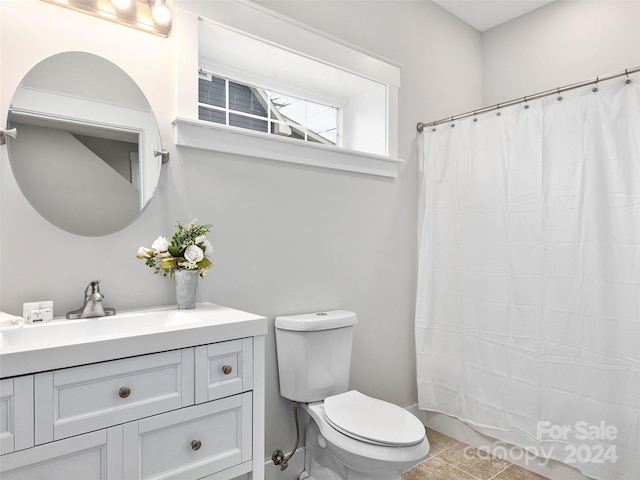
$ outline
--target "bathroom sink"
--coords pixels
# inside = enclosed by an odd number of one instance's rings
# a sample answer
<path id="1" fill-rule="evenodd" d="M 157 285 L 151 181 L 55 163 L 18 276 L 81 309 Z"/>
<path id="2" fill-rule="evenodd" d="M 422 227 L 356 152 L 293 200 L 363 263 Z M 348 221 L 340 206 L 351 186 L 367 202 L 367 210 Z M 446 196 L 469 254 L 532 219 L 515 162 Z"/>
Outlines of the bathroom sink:
<path id="1" fill-rule="evenodd" d="M 192 345 L 205 344 L 237 338 L 266 334 L 266 319 L 260 316 L 209 303 L 201 303 L 193 310 L 177 310 L 175 306 L 122 312 L 113 316 L 72 320 L 61 319 L 42 324 L 26 325 L 21 328 L 0 331 L 0 378 L 86 363 L 91 363 L 164 350 L 183 348 Z"/>
<path id="2" fill-rule="evenodd" d="M 41 324 L 31 325 L 26 325 L 22 328 L 5 331 L 0 331 L 0 348 L 7 347 L 31 347 L 60 345 L 99 340 L 109 338 L 123 337 L 184 328 L 203 323 L 202 319 L 177 310 L 158 311 L 118 314 L 114 316 L 82 319 L 78 320 L 59 320 Z"/>

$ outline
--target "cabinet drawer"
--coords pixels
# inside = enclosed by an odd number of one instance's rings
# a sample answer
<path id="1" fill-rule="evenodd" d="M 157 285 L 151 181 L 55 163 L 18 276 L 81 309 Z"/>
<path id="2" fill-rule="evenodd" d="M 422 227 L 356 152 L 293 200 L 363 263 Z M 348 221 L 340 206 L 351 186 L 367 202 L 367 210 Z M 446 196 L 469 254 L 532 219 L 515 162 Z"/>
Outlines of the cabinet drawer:
<path id="1" fill-rule="evenodd" d="M 194 480 L 234 466 L 251 459 L 252 453 L 252 396 L 250 392 L 148 418 L 124 425 L 123 464 L 123 480 L 158 480 L 170 478 L 174 480 Z"/>
<path id="2" fill-rule="evenodd" d="M 193 348 L 185 349 L 82 366 L 38 374 L 35 378 L 36 417 L 35 426 L 35 439 L 37 444 L 68 437 L 179 408 L 193 404 Z"/>
<path id="3" fill-rule="evenodd" d="M 195 352 L 195 403 L 200 403 L 248 391 L 253 388 L 253 358 L 252 353 L 253 349 L 252 338 L 247 338 L 196 347 Z"/>
<path id="4" fill-rule="evenodd" d="M 0 380 L 0 455 L 34 446 L 33 382 L 32 375 Z"/>
<path id="5" fill-rule="evenodd" d="M 121 480 L 121 466 L 122 432 L 120 426 L 112 429 L 99 431 L 67 439 L 57 442 L 2 456 L 0 464 L 0 477 L 4 480 L 34 480 L 65 479 L 100 480 Z"/>

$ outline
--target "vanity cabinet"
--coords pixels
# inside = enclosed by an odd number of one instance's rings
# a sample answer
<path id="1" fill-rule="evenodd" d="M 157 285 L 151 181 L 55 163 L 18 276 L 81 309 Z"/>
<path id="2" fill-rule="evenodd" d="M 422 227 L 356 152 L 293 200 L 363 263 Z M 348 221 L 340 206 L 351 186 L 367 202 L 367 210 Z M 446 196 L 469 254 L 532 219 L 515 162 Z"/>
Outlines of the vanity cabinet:
<path id="1" fill-rule="evenodd" d="M 3 450 L 0 459 L 0 477 L 4 480 L 67 480 L 71 478 L 110 480 L 165 480 L 230 479 L 249 473 L 253 479 L 264 479 L 264 397 L 263 384 L 264 336 L 256 336 L 53 370 L 1 380 L 2 430 L 0 434 Z"/>
<path id="2" fill-rule="evenodd" d="M 92 432 L 9 454 L 0 457 L 0 479 L 5 480 L 52 480 L 71 479 L 94 480 L 120 480 L 122 471 L 121 452 L 122 447 L 121 428 L 116 428 Z"/>
<path id="3" fill-rule="evenodd" d="M 124 425 L 124 463 L 123 480 L 152 480 L 169 478 L 192 479 L 200 479 L 211 473 L 218 472 L 251 460 L 251 409 L 252 400 L 250 392 L 237 395 L 152 417 Z"/>
<path id="4" fill-rule="evenodd" d="M 147 416 L 172 410 L 193 404 L 194 380 L 193 348 L 185 349 L 111 361 L 35 374 L 36 417 L 35 428 L 36 445 L 115 425 Z"/>
<path id="5" fill-rule="evenodd" d="M 33 397 L 33 375 L 28 375 L 0 380 L 0 455 L 35 446 L 34 445 L 34 420 Z"/>

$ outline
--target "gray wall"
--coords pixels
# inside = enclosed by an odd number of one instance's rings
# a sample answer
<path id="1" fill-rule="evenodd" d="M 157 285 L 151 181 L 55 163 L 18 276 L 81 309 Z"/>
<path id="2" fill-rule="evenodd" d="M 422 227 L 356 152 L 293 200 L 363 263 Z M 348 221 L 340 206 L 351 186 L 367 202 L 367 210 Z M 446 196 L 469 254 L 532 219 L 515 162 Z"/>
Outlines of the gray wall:
<path id="1" fill-rule="evenodd" d="M 490 105 L 609 74 L 640 65 L 640 2 L 636 0 L 626 1 L 572 1 L 560 0 L 485 32 L 482 39 L 483 59 L 483 105 Z"/>
<path id="2" fill-rule="evenodd" d="M 352 309 L 360 315 L 355 337 L 351 386 L 406 407 L 416 402 L 413 327 L 416 251 L 417 146 L 416 124 L 638 64 L 638 2 L 560 2 L 481 35 L 429 1 L 345 1 L 261 2 L 267 6 L 403 65 L 400 95 L 399 156 L 406 160 L 395 180 L 198 151 L 173 145 L 175 83 L 173 70 L 175 30 L 167 40 L 34 0 L 4 0 L 0 9 L 0 111 L 6 113 L 11 96 L 22 76 L 40 60 L 61 51 L 84 50 L 100 55 L 119 65 L 138 83 L 156 113 L 163 140 L 173 157 L 162 173 L 159 189 L 149 208 L 132 225 L 115 234 L 96 238 L 75 236 L 62 231 L 43 220 L 24 198 L 13 177 L 5 147 L 0 147 L 0 310 L 20 314 L 23 301 L 54 299 L 56 316 L 79 306 L 86 283 L 99 277 L 107 306 L 123 309 L 175 303 L 173 287 L 134 257 L 139 245 L 149 246 L 158 234 L 170 235 L 176 219 L 186 223 L 194 217 L 213 225 L 214 269 L 199 285 L 199 301 L 211 301 L 265 315 L 271 324 L 275 315 L 334 308 Z M 294 440 L 288 403 L 279 398 L 273 330 L 267 342 L 267 454 L 277 448 L 288 449 Z"/>
<path id="3" fill-rule="evenodd" d="M 275 315 L 338 308 L 351 309 L 361 316 L 355 336 L 351 381 L 354 388 L 404 406 L 416 403 L 413 327 L 416 253 L 416 123 L 474 107 L 481 101 L 480 34 L 428 1 L 267 3 L 314 26 L 403 65 L 400 98 L 399 156 L 406 160 L 396 180 L 275 162 L 243 158 L 173 146 L 172 121 L 175 115 L 174 49 L 176 30 L 168 40 L 35 0 L 4 0 L 0 11 L 1 109 L 4 113 L 19 81 L 36 62 L 64 50 L 83 50 L 100 55 L 119 65 L 139 84 L 156 114 L 165 146 L 171 153 L 171 162 L 164 167 L 158 192 L 146 211 L 129 228 L 98 239 L 71 235 L 47 223 L 31 207 L 16 185 L 4 146 L 1 150 L 0 245 L 0 310 L 19 314 L 25 301 L 54 299 L 56 316 L 78 307 L 87 282 L 100 278 L 106 306 L 123 309 L 175 303 L 175 293 L 166 279 L 155 276 L 135 255 L 139 245 L 149 246 L 159 234 L 170 235 L 176 220 L 187 222 L 194 218 L 213 224 L 214 268 L 199 284 L 198 300 L 214 302 L 268 316 L 271 326 Z M 273 329 L 267 341 L 267 454 L 278 448 L 289 449 L 293 443 L 293 426 L 288 403 L 279 397 Z"/>

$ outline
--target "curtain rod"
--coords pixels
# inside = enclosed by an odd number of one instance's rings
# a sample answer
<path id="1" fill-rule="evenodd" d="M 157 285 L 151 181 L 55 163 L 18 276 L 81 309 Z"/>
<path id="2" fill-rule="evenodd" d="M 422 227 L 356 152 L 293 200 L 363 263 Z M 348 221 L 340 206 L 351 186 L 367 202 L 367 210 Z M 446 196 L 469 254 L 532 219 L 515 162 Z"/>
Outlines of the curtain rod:
<path id="1" fill-rule="evenodd" d="M 628 76 L 634 73 L 640 72 L 640 66 L 630 69 L 626 69 L 622 72 L 601 77 L 591 80 L 565 86 L 516 99 L 501 103 L 491 106 L 468 112 L 428 123 L 421 122 L 417 124 L 417 131 L 422 133 L 425 127 L 434 127 L 441 124 L 472 116 L 479 114 L 497 110 L 503 107 L 511 106 L 537 99 L 571 90 L 609 80 L 623 76 Z M 626 82 L 630 82 L 629 78 Z"/>

